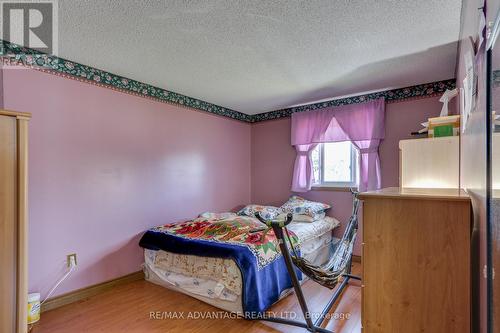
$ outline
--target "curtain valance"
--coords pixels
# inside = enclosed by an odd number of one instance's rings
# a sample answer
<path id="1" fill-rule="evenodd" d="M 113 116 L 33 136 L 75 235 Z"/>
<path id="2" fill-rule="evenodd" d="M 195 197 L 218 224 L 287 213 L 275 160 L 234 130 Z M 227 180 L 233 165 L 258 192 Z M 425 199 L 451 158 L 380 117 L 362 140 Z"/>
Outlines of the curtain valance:
<path id="1" fill-rule="evenodd" d="M 385 103 L 384 98 L 364 103 L 347 105 L 297 113 L 292 114 L 291 144 L 296 148 L 297 152 L 292 183 L 292 191 L 303 192 L 310 190 L 312 181 L 312 174 L 311 153 L 318 143 L 346 141 L 350 141 L 356 146 L 360 153 L 360 178 L 359 189 L 363 191 L 381 188 L 380 163 L 378 152 L 378 147 L 385 134 Z"/>

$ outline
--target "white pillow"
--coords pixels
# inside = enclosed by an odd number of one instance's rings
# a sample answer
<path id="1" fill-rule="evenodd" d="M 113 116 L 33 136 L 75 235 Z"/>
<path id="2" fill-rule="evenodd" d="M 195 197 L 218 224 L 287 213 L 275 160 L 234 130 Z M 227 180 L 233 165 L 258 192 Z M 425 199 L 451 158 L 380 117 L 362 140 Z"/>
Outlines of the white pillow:
<path id="1" fill-rule="evenodd" d="M 279 208 L 272 206 L 267 206 L 261 205 L 251 204 L 246 206 L 238 212 L 238 215 L 248 216 L 251 217 L 255 217 L 255 213 L 258 212 L 263 219 L 267 220 L 271 220 L 276 219 L 280 212 Z"/>
<path id="2" fill-rule="evenodd" d="M 328 209 L 332 207 L 327 204 L 319 202 L 310 201 L 296 195 L 290 197 L 288 201 L 281 206 L 280 209 L 284 214 L 291 213 L 295 215 L 305 215 L 310 217 L 314 220 L 320 219 L 315 216 L 320 216 Z"/>
<path id="3" fill-rule="evenodd" d="M 310 215 L 300 214 L 293 214 L 293 218 L 292 222 L 311 223 L 325 218 L 326 214 L 325 212 L 321 213 L 318 213 L 314 215 L 314 217 L 308 216 Z M 278 216 L 278 220 L 282 219 L 286 219 L 286 214 L 283 213 Z"/>
<path id="4" fill-rule="evenodd" d="M 201 214 L 200 213 L 199 218 L 203 218 L 211 220 L 218 220 L 229 219 L 237 217 L 237 214 L 235 213 L 229 212 L 217 213 L 209 212 L 205 212 Z"/>

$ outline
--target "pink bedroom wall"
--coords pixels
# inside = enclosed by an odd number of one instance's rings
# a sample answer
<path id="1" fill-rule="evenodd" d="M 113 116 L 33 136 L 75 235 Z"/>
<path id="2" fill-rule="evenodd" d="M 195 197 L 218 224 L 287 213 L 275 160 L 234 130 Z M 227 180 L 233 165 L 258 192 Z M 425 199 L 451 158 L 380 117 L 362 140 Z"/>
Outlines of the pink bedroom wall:
<path id="1" fill-rule="evenodd" d="M 65 272 L 65 255 L 76 251 L 78 258 L 78 270 L 57 290 L 56 295 L 111 279 L 139 270 L 143 253 L 136 243 L 144 230 L 155 225 L 190 218 L 203 211 L 227 211 L 249 202 L 281 205 L 289 195 L 295 150 L 290 146 L 290 118 L 250 125 L 201 112 L 193 111 L 28 69 L 3 69 L 4 108 L 33 113 L 30 123 L 29 195 L 30 233 L 30 291 L 41 291 L 43 296 L 54 282 Z M 386 138 L 380 145 L 383 187 L 398 185 L 398 141 L 419 127 L 420 122 L 439 113 L 441 105 L 438 97 L 388 104 L 386 116 Z M 302 195 L 312 200 L 328 202 L 334 205 L 330 213 L 344 224 L 350 214 L 351 198 L 347 192 L 311 191 Z M 354 253 L 360 254 L 359 244 Z"/>
<path id="2" fill-rule="evenodd" d="M 0 63 L 0 108 L 4 108 L 3 95 L 4 95 L 3 88 L 3 67 Z"/>
<path id="3" fill-rule="evenodd" d="M 193 217 L 203 211 L 227 211 L 250 201 L 250 153 L 251 125 L 196 111 L 169 105 L 32 70 L 22 69 L 4 69 L 4 108 L 31 113 L 29 150 L 29 291 L 42 291 L 42 297 L 65 271 L 66 254 L 77 252 L 78 267 L 72 276 L 60 286 L 56 295 L 118 277 L 141 269 L 142 253 L 138 240 L 143 231 L 152 226 Z"/>
<path id="4" fill-rule="evenodd" d="M 291 118 L 286 118 L 252 124 L 252 175 L 251 179 L 252 187 L 251 201 L 255 203 L 274 205 L 278 206 L 285 202 L 291 193 L 290 189 L 293 170 L 293 163 L 296 155 L 294 149 L 290 144 L 290 136 Z M 386 137 L 382 142 L 379 150 L 381 162 L 383 187 L 398 186 L 399 160 L 399 140 L 409 138 L 411 132 L 420 129 L 420 123 L 439 114 L 442 104 L 437 96 L 423 99 L 392 103 L 386 104 Z M 343 225 L 336 232 L 337 237 L 341 236 L 347 220 L 351 214 L 352 200 L 350 192 L 330 191 L 310 191 L 298 194 L 308 199 L 330 203 L 333 207 L 328 214 L 340 220 Z M 354 251 L 356 255 L 361 255 L 359 238 Z"/>

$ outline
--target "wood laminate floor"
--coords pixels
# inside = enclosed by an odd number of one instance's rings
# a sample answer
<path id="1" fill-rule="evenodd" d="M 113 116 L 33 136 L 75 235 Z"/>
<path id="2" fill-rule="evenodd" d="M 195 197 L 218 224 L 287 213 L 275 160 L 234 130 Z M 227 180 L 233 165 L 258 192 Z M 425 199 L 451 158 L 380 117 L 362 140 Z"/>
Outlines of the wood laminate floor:
<path id="1" fill-rule="evenodd" d="M 110 333 L 135 332 L 139 333 L 160 332 L 217 332 L 232 333 L 281 332 L 291 333 L 307 331 L 299 328 L 266 322 L 226 318 L 218 319 L 206 318 L 192 319 L 198 316 L 213 316 L 225 317 L 227 313 L 195 299 L 180 293 L 172 291 L 145 281 L 136 281 L 113 289 L 85 300 L 43 313 L 39 322 L 32 328 L 31 333 L 77 333 L 81 332 L 92 333 L 103 332 Z M 332 318 L 324 327 L 342 333 L 361 333 L 361 287 L 358 281 L 351 280 L 336 308 L 332 312 Z M 311 313 L 320 312 L 333 292 L 308 280 L 303 287 Z M 293 293 L 273 306 L 270 311 L 287 314 L 301 318 L 300 307 Z M 360 264 L 356 262 L 353 266 L 353 274 L 360 274 Z"/>

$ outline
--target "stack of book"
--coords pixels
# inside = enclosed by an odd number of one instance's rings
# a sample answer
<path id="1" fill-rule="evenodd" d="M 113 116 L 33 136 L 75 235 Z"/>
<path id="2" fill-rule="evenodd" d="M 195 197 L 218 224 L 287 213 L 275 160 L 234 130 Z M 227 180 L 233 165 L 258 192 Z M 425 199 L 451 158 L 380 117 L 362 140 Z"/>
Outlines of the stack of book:
<path id="1" fill-rule="evenodd" d="M 453 115 L 451 116 L 444 116 L 429 118 L 427 122 L 422 123 L 423 128 L 417 132 L 411 134 L 418 135 L 426 135 L 431 138 L 434 137 L 456 136 L 460 135 L 460 115 Z"/>
<path id="2" fill-rule="evenodd" d="M 452 116 L 446 116 L 431 118 L 428 119 L 428 137 L 437 137 L 456 136 L 460 135 L 460 115 L 454 115 Z"/>

